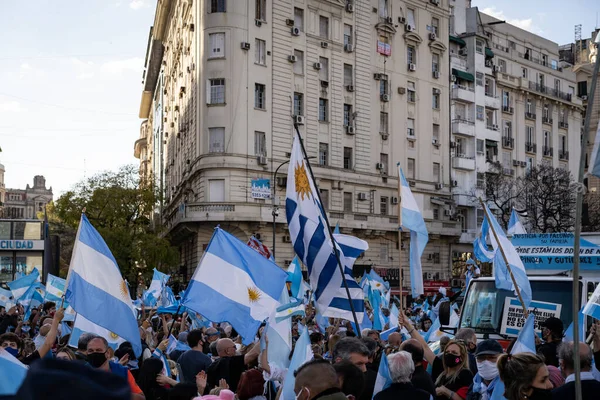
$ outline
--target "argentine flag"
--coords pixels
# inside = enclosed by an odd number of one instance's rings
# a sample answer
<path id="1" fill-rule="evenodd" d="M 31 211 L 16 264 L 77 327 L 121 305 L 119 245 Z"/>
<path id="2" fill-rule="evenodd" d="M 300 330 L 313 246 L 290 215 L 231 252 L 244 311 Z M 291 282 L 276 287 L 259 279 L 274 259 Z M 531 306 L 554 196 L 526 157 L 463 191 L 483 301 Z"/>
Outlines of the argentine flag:
<path id="1" fill-rule="evenodd" d="M 587 315 L 600 320 L 600 284 L 596 286 L 596 287 L 592 295 L 583 309 L 583 314 Z"/>
<path id="2" fill-rule="evenodd" d="M 428 242 L 428 232 L 421 212 L 400 166 L 398 164 L 399 178 L 401 181 L 401 227 L 410 230 L 409 260 L 410 264 L 410 276 L 412 295 L 415 298 L 424 293 L 422 273 L 421 258 L 424 250 Z"/>
<path id="3" fill-rule="evenodd" d="M 520 234 L 525 234 L 527 233 L 519 218 L 519 217 L 515 209 L 513 207 L 511 214 L 508 225 L 507 234 L 513 236 L 511 235 Z"/>
<path id="4" fill-rule="evenodd" d="M 65 291 L 66 284 L 66 280 L 55 276 L 49 273 L 47 277 L 46 288 L 46 293 L 44 301 L 46 302 L 51 301 L 57 303 L 61 302 Z M 64 304 L 65 310 L 68 306 L 68 304 Z"/>
<path id="5" fill-rule="evenodd" d="M 125 340 L 114 333 L 93 323 L 78 313 L 75 318 L 68 344 L 69 347 L 77 348 L 80 336 L 85 333 L 93 333 L 106 339 L 110 347 L 115 351 Z"/>
<path id="6" fill-rule="evenodd" d="M 161 295 L 167 282 L 170 278 L 170 275 L 165 274 L 161 272 L 154 268 L 153 273 L 153 277 L 150 285 L 148 289 L 143 293 L 142 300 L 144 305 L 153 307 L 157 305 L 157 302 Z"/>
<path id="7" fill-rule="evenodd" d="M 282 369 L 288 368 L 290 363 L 290 355 L 292 348 L 292 333 L 291 335 L 292 322 L 290 318 L 283 319 L 278 322 L 276 320 L 276 310 L 269 318 L 268 323 L 264 329 L 261 339 L 261 347 L 264 337 L 268 337 L 269 342 L 268 357 L 268 362 Z M 282 291 L 279 301 L 282 304 L 287 304 L 291 301 L 286 286 Z M 265 350 L 262 346 L 261 349 Z"/>
<path id="8" fill-rule="evenodd" d="M 208 320 L 216 322 L 229 322 L 242 337 L 244 344 L 251 344 L 261 323 L 275 311 L 288 274 L 272 262 L 233 236 L 217 227 L 181 301 L 181 305 L 205 316 Z"/>
<path id="9" fill-rule="evenodd" d="M 40 277 L 38 269 L 34 268 L 30 274 L 17 279 L 12 282 L 7 283 L 7 284 L 11 291 L 15 302 L 19 302 L 25 295 L 28 290 L 35 282 L 39 281 L 39 277 Z"/>
<path id="10" fill-rule="evenodd" d="M 294 316 L 305 316 L 305 307 L 304 303 L 298 300 L 294 300 L 286 304 L 284 304 L 276 308 L 276 322 L 280 322 L 285 319 L 291 318 Z"/>
<path id="11" fill-rule="evenodd" d="M 5 307 L 6 311 L 7 311 L 15 305 L 12 299 L 12 292 L 9 290 L 4 289 L 0 288 L 0 306 L 1 306 Z"/>
<path id="12" fill-rule="evenodd" d="M 520 331 L 511 351 L 513 355 L 526 352 L 536 354 L 535 337 L 534 325 L 535 319 L 535 315 L 532 313 L 530 313 L 523 327 Z"/>
<path id="13" fill-rule="evenodd" d="M 66 300 L 79 315 L 130 342 L 136 356 L 140 355 L 142 350 L 135 309 L 126 283 L 123 279 L 116 261 L 100 234 L 96 231 L 83 213 L 80 223 L 73 251 L 72 259 L 67 280 Z"/>
<path id="14" fill-rule="evenodd" d="M 290 364 L 283 383 L 281 399 L 292 399 L 296 398 L 294 390 L 295 380 L 294 372 L 299 369 L 300 366 L 313 359 L 313 354 L 311 346 L 310 338 L 308 329 L 303 329 L 301 336 L 296 343 Z"/>
<path id="15" fill-rule="evenodd" d="M 388 358 L 385 353 L 382 353 L 381 359 L 377 375 L 373 393 L 373 398 L 380 392 L 388 388 L 393 383 L 389 369 Z"/>
<path id="16" fill-rule="evenodd" d="M 585 306 L 579 311 L 578 315 L 579 333 L 581 343 L 586 341 L 586 332 L 585 315 L 583 312 Z M 563 342 L 570 342 L 574 341 L 573 332 L 573 322 L 572 322 L 565 331 L 564 334 Z"/>
<path id="17" fill-rule="evenodd" d="M 4 348 L 0 347 L 0 396 L 11 395 L 15 395 L 25 378 L 28 370 L 27 366 L 22 363 L 16 358 L 7 352 Z"/>

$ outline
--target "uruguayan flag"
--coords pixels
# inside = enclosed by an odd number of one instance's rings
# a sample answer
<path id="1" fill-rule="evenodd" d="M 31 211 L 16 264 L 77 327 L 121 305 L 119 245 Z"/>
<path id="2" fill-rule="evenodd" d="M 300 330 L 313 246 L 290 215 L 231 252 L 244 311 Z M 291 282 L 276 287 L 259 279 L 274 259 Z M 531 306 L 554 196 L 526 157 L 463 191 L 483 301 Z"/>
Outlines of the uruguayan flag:
<path id="1" fill-rule="evenodd" d="M 401 180 L 401 227 L 410 230 L 410 244 L 409 248 L 410 276 L 412 292 L 412 296 L 417 297 L 422 294 L 424 294 L 421 263 L 421 257 L 428 241 L 428 232 L 423 217 L 402 171 L 398 164 L 399 177 Z"/>
<path id="2" fill-rule="evenodd" d="M 77 348 L 80 336 L 84 333 L 93 333 L 106 339 L 110 347 L 115 351 L 125 340 L 109 330 L 95 324 L 84 317 L 79 313 L 75 318 L 68 344 L 69 347 Z"/>
<path id="3" fill-rule="evenodd" d="M 12 299 L 12 292 L 9 290 L 4 289 L 0 288 L 0 306 L 1 306 L 5 307 L 6 311 L 7 311 L 15 305 L 13 300 Z"/>
<path id="4" fill-rule="evenodd" d="M 46 285 L 46 293 L 44 301 L 50 301 L 58 303 L 62 301 L 62 296 L 64 295 L 66 284 L 66 280 L 55 276 L 51 274 L 48 274 Z M 68 308 L 68 304 L 64 304 L 64 308 Z"/>
<path id="5" fill-rule="evenodd" d="M 285 285 L 287 273 L 275 264 L 228 233 L 217 227 L 181 301 L 182 305 L 207 317 L 211 321 L 219 322 L 228 321 L 242 337 L 244 344 L 251 344 L 260 325 L 278 307 L 278 300 Z"/>
<path id="6" fill-rule="evenodd" d="M 126 283 L 123 279 L 116 261 L 100 234 L 95 230 L 85 215 L 82 215 L 73 251 L 72 260 L 67 281 L 66 300 L 77 313 L 92 322 L 108 330 L 130 342 L 136 356 L 140 355 L 142 350 L 135 309 Z"/>
<path id="7" fill-rule="evenodd" d="M 17 279 L 7 284 L 11 291 L 15 302 L 19 302 L 28 290 L 35 282 L 39 281 L 39 277 L 40 277 L 38 269 L 34 268 L 30 274 Z"/>
<path id="8" fill-rule="evenodd" d="M 295 378 L 294 373 L 299 367 L 313 358 L 313 354 L 308 329 L 304 329 L 300 337 L 296 343 L 290 364 L 283 383 L 282 395 L 281 399 L 293 399 L 296 397 L 294 392 Z"/>
<path id="9" fill-rule="evenodd" d="M 304 303 L 298 300 L 294 300 L 286 304 L 284 304 L 276 308 L 276 322 L 280 322 L 285 319 L 290 318 L 294 316 L 305 316 L 305 307 Z"/>
<path id="10" fill-rule="evenodd" d="M 302 150 L 299 135 L 295 134 L 294 138 L 288 172 L 286 195 L 286 217 L 294 250 L 298 257 L 307 268 L 310 282 L 314 297 L 316 307 L 324 316 L 334 298 L 338 296 L 339 291 L 343 283 L 343 277 L 339 268 L 333 243 L 331 239 L 322 206 L 319 201 L 316 184 L 312 180 L 308 165 Z"/>
<path id="11" fill-rule="evenodd" d="M 167 282 L 170 278 L 170 275 L 165 274 L 161 272 L 154 268 L 153 273 L 153 277 L 149 288 L 143 293 L 142 300 L 146 306 L 156 306 L 159 298 L 160 297 Z"/>
<path id="12" fill-rule="evenodd" d="M 381 359 L 378 371 L 374 388 L 373 393 L 373 398 L 380 392 L 388 388 L 393 383 L 390 372 L 388 363 L 388 359 L 385 353 L 382 353 Z"/>
<path id="13" fill-rule="evenodd" d="M 25 378 L 28 370 L 26 365 L 22 363 L 16 358 L 7 352 L 4 348 L 0 347 L 0 376 L 2 377 L 0 380 L 0 395 L 15 395 Z"/>
<path id="14" fill-rule="evenodd" d="M 524 307 L 528 307 L 532 299 L 532 290 L 522 261 L 514 246 L 507 237 L 488 207 L 484 205 L 486 209 L 486 218 L 489 217 L 490 227 L 493 231 L 491 235 L 495 232 L 497 236 L 498 244 L 495 237 L 491 241 L 495 251 L 494 262 L 494 267 L 496 287 L 502 289 L 516 291 L 504 259 L 503 254 L 505 255 L 510 265 L 510 269 L 518 287 L 524 303 Z M 500 247 L 504 251 L 498 251 Z"/>
<path id="15" fill-rule="evenodd" d="M 511 351 L 512 355 L 527 352 L 531 353 L 536 354 L 535 337 L 534 327 L 535 317 L 534 313 L 530 313 L 523 327 L 519 333 L 516 341 Z"/>
<path id="16" fill-rule="evenodd" d="M 513 207 L 511 214 L 508 225 L 507 234 L 513 236 L 511 235 L 520 234 L 525 234 L 527 233 L 523 225 L 520 220 L 518 215 L 515 209 Z"/>

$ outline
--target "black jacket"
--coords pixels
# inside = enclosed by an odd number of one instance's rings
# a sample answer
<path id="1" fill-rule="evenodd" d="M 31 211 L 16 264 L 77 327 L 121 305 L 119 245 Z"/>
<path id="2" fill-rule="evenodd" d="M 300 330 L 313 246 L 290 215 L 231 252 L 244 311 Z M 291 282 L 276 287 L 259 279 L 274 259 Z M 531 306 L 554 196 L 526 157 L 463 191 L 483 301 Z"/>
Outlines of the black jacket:
<path id="1" fill-rule="evenodd" d="M 598 399 L 600 391 L 600 382 L 593 380 L 581 380 L 582 392 L 582 399 L 587 400 Z M 552 399 L 563 400 L 575 400 L 575 382 L 569 382 L 562 386 L 557 388 L 552 391 Z"/>
<path id="2" fill-rule="evenodd" d="M 411 382 L 415 388 L 423 390 L 429 393 L 435 397 L 436 395 L 435 389 L 435 385 L 430 374 L 424 369 L 422 365 L 418 365 L 420 366 L 415 367 L 415 370 L 412 376 Z"/>
<path id="3" fill-rule="evenodd" d="M 395 383 L 386 389 L 375 395 L 374 400 L 397 400 L 401 399 L 412 400 L 430 400 L 432 396 L 431 394 L 419 389 L 417 389 L 410 383 Z"/>

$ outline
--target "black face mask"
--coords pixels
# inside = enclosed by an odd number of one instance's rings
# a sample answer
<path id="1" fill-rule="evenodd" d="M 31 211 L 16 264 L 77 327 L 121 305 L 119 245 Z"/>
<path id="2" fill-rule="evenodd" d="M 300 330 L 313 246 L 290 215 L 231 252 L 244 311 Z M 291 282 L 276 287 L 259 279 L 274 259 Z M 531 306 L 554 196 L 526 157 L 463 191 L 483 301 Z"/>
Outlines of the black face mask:
<path id="1" fill-rule="evenodd" d="M 444 361 L 446 366 L 451 368 L 456 366 L 460 364 L 462 362 L 462 358 L 453 354 L 448 353 L 444 353 Z"/>
<path id="2" fill-rule="evenodd" d="M 551 400 L 552 398 L 551 389 L 542 389 L 534 387 L 532 387 L 533 391 L 531 395 L 527 397 L 530 400 Z"/>
<path id="3" fill-rule="evenodd" d="M 94 368 L 98 368 L 100 367 L 105 363 L 107 359 L 105 353 L 91 353 L 87 355 L 87 362 Z"/>

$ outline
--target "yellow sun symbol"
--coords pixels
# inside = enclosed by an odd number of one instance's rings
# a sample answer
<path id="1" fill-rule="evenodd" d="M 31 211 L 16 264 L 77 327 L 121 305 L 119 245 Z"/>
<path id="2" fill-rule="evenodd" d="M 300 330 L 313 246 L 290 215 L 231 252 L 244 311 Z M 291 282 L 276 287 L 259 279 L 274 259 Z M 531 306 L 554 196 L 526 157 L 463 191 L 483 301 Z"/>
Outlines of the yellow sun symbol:
<path id="1" fill-rule="evenodd" d="M 303 201 L 305 197 L 305 194 L 308 199 L 312 193 L 308 177 L 306 171 L 303 161 L 302 164 L 298 164 L 295 169 L 295 187 L 296 191 Z"/>
<path id="2" fill-rule="evenodd" d="M 110 335 L 110 338 L 114 340 L 118 339 L 118 335 L 113 332 L 110 332 L 109 337 Z"/>
<path id="3" fill-rule="evenodd" d="M 57 295 L 58 297 L 62 297 L 64 293 L 61 291 L 57 291 Z"/>
<path id="4" fill-rule="evenodd" d="M 120 285 L 120 289 L 121 293 L 125 299 L 126 298 L 129 296 L 129 291 L 126 282 L 123 280 Z"/>
<path id="5" fill-rule="evenodd" d="M 252 303 L 256 303 L 261 297 L 261 293 L 259 289 L 255 287 L 249 287 L 247 288 L 248 292 L 248 297 L 250 302 Z"/>

